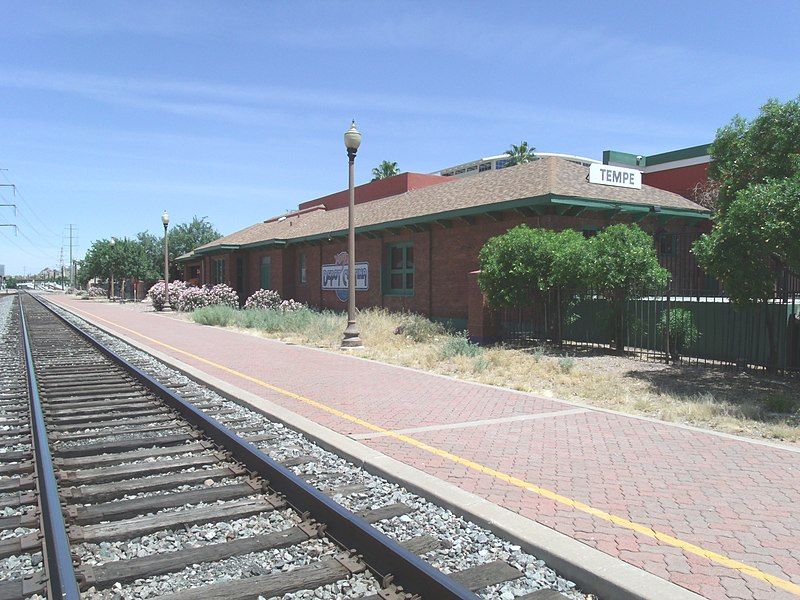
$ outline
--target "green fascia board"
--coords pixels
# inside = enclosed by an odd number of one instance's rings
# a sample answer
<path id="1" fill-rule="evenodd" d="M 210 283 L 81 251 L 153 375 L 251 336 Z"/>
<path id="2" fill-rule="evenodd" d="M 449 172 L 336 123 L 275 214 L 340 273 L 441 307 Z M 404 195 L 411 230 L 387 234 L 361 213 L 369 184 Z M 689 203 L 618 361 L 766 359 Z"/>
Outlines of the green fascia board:
<path id="1" fill-rule="evenodd" d="M 201 257 L 194 254 L 190 256 L 184 256 L 178 257 L 174 259 L 174 262 L 179 263 L 183 262 L 187 262 L 201 259 L 199 258 Z"/>
<path id="2" fill-rule="evenodd" d="M 709 143 L 662 153 L 645 157 L 646 166 L 652 166 L 675 161 L 701 157 L 708 155 L 711 144 Z"/>
<path id="3" fill-rule="evenodd" d="M 549 200 L 552 204 L 561 205 L 577 206 L 597 210 L 615 210 L 617 207 L 613 204 L 607 203 L 603 201 L 587 199 L 564 197 L 553 197 Z"/>
<path id="4" fill-rule="evenodd" d="M 268 240 L 260 241 L 240 245 L 240 248 L 245 249 L 249 249 L 258 247 L 271 246 L 282 247 L 287 245 L 287 241 L 282 239 L 272 239 Z"/>
<path id="5" fill-rule="evenodd" d="M 196 249 L 194 251 L 195 255 L 209 254 L 226 251 L 237 250 L 241 247 L 237 244 L 221 244 L 221 245 L 209 247 L 208 248 Z"/>
<path id="6" fill-rule="evenodd" d="M 653 205 L 643 204 L 629 204 L 611 201 L 602 201 L 584 198 L 558 197 L 553 197 L 552 202 L 556 204 L 570 204 L 584 206 L 590 209 L 601 210 L 618 210 L 622 212 L 645 213 L 649 213 L 653 209 Z M 692 218 L 710 219 L 711 215 L 710 211 L 695 211 L 687 209 L 678 209 L 662 207 L 654 205 L 660 209 L 652 213 L 656 215 L 660 214 Z"/>
<path id="7" fill-rule="evenodd" d="M 692 218 L 708 220 L 711 219 L 711 212 L 703 212 L 679 209 L 661 208 L 659 211 L 652 213 L 656 216 L 682 217 L 683 218 Z"/>

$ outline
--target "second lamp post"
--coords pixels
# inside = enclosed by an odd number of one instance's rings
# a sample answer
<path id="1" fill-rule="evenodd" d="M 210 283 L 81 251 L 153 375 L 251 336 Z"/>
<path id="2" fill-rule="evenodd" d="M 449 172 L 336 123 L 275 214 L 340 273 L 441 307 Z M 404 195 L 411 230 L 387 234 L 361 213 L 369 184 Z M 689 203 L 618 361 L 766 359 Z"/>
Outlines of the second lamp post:
<path id="1" fill-rule="evenodd" d="M 161 219 L 164 227 L 164 279 L 165 283 L 164 290 L 164 307 L 169 306 L 169 287 L 168 256 L 168 237 L 167 232 L 169 221 L 169 217 L 168 213 L 165 209 L 161 215 Z"/>
<path id="2" fill-rule="evenodd" d="M 356 154 L 361 142 L 361 134 L 356 128 L 354 120 L 344 136 L 344 140 L 347 151 L 349 166 L 349 201 L 348 224 L 348 323 L 343 335 L 342 348 L 354 348 L 363 346 L 356 323 L 355 286 L 355 242 L 354 209 L 355 202 L 354 193 L 354 163 Z"/>

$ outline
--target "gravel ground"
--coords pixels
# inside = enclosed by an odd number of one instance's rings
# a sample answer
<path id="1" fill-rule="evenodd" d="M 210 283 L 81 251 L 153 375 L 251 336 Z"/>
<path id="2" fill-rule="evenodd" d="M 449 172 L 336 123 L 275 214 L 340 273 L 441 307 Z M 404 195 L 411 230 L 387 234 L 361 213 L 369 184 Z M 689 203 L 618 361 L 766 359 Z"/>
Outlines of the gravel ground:
<path id="1" fill-rule="evenodd" d="M 218 420 L 243 419 L 236 427 L 259 426 L 266 432 L 280 437 L 281 445 L 265 442 L 258 444 L 263 451 L 278 460 L 312 454 L 316 461 L 292 468 L 296 473 L 314 476 L 328 486 L 363 484 L 367 492 L 334 496 L 334 500 L 353 511 L 376 508 L 399 502 L 415 508 L 415 512 L 375 524 L 377 528 L 396 540 L 427 534 L 449 542 L 448 546 L 427 554 L 423 558 L 446 573 L 497 560 L 506 561 L 520 569 L 524 576 L 514 581 L 478 591 L 481 597 L 509 600 L 542 588 L 551 588 L 574 600 L 589 598 L 577 589 L 575 584 L 560 577 L 542 561 L 490 532 L 398 486 L 373 475 L 312 443 L 299 433 L 256 412 L 229 401 L 192 381 L 146 354 L 69 315 L 70 319 L 81 323 L 107 342 L 117 352 L 162 380 L 180 386 L 180 393 L 193 395 L 194 404 L 211 401 L 233 410 Z M 262 573 L 264 561 L 278 557 L 285 570 L 304 564 L 314 552 L 334 552 L 333 547 L 321 549 L 327 542 L 318 542 L 301 545 L 302 551 L 290 550 L 291 559 L 284 556 L 285 550 L 238 557 L 210 565 L 195 566 L 178 574 L 157 577 L 109 590 L 87 594 L 86 598 L 143 598 L 209 582 Z M 233 527 L 234 536 L 257 534 L 251 519 L 246 519 L 249 525 L 235 526 L 231 523 L 201 526 L 186 532 L 153 535 L 95 548 L 84 544 L 81 556 L 85 561 L 104 562 L 146 553 L 167 552 L 189 544 L 209 543 L 205 532 L 215 531 L 211 540 L 220 540 L 231 533 L 226 527 Z M 329 586 L 322 596 L 311 591 L 285 595 L 284 600 L 307 598 L 348 598 L 361 596 L 371 591 L 372 578 L 363 577 Z"/>

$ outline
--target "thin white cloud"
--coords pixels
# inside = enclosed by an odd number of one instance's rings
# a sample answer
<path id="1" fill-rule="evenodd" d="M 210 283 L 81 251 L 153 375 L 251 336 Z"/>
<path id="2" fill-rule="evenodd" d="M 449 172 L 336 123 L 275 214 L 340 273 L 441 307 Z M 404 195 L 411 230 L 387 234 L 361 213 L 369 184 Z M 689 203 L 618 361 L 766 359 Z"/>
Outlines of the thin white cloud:
<path id="1" fill-rule="evenodd" d="M 666 120 L 655 120 L 650 116 L 607 113 L 589 108 L 565 108 L 552 106 L 543 101 L 520 102 L 504 98 L 456 99 L 429 96 L 374 94 L 259 86 L 248 86 L 189 81 L 113 77 L 81 74 L 18 70 L 14 71 L 0 71 L 0 87 L 30 89 L 84 96 L 99 102 L 196 118 L 221 120 L 237 123 L 291 128 L 294 120 L 301 117 L 307 123 L 311 120 L 321 127 L 342 114 L 391 115 L 390 119 L 405 121 L 402 127 L 409 128 L 408 116 L 420 120 L 462 118 L 474 121 L 515 122 L 523 129 L 538 126 L 573 128 L 577 122 L 587 129 L 600 132 L 629 131 L 650 131 L 653 135 L 676 138 L 686 136 L 689 132 L 687 128 Z"/>

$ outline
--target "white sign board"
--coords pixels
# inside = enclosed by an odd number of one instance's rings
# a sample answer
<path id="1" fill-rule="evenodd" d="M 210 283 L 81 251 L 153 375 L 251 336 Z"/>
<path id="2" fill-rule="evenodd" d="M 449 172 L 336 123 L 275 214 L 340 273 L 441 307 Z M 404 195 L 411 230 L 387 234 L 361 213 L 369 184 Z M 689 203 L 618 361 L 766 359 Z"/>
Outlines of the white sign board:
<path id="1" fill-rule="evenodd" d="M 348 256 L 346 252 L 341 252 L 334 257 L 335 264 L 323 264 L 321 270 L 322 286 L 322 290 L 328 290 L 335 291 L 338 298 L 343 301 L 347 301 L 348 287 Z M 357 262 L 355 265 L 355 276 L 356 274 L 355 287 L 356 291 L 365 291 L 369 289 L 369 266 L 368 262 Z"/>
<path id="2" fill-rule="evenodd" d="M 589 182 L 596 184 L 637 189 L 641 189 L 642 183 L 641 172 L 637 170 L 607 165 L 603 164 L 594 163 L 590 165 L 589 176 Z"/>

